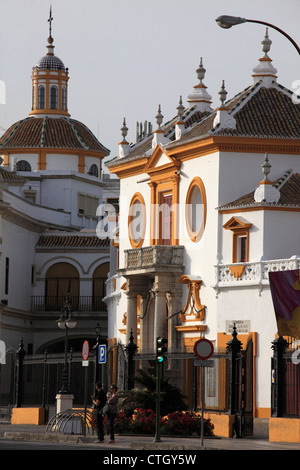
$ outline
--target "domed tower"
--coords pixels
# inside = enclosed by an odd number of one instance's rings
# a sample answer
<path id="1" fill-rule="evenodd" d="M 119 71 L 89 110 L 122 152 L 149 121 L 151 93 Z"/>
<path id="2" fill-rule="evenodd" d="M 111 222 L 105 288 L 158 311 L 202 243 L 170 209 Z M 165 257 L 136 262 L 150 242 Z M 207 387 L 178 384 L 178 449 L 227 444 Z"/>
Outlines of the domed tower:
<path id="1" fill-rule="evenodd" d="M 69 78 L 68 71 L 61 59 L 54 54 L 54 49 L 52 33 L 52 13 L 50 8 L 49 25 L 49 35 L 47 43 L 47 54 L 41 58 L 33 69 L 32 76 L 32 105 L 29 116 L 13 124 L 3 135 L 0 139 L 0 154 L 4 161 L 3 165 L 21 171 L 71 171 L 88 174 L 97 177 L 102 177 L 102 160 L 110 153 L 108 149 L 102 145 L 90 130 L 81 122 L 71 118 L 68 109 L 68 82 Z"/>
<path id="2" fill-rule="evenodd" d="M 69 116 L 67 105 L 67 90 L 69 77 L 68 74 L 68 68 L 65 67 L 63 62 L 54 53 L 54 49 L 52 33 L 52 12 L 50 7 L 49 24 L 49 34 L 46 55 L 41 58 L 33 69 L 32 78 L 32 111 L 28 114 L 37 116 L 48 115 L 54 116 L 57 115 L 62 115 Z"/>

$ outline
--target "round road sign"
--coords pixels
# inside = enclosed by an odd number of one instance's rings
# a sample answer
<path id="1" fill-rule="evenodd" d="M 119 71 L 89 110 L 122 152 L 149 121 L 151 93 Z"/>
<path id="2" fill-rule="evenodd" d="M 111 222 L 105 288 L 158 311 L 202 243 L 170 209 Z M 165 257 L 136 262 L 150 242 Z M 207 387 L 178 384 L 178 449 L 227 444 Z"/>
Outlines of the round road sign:
<path id="1" fill-rule="evenodd" d="M 211 357 L 214 351 L 214 347 L 212 342 L 210 340 L 203 338 L 201 338 L 195 343 L 194 348 L 194 352 L 197 357 L 203 360 L 205 360 Z"/>
<path id="2" fill-rule="evenodd" d="M 88 341 L 85 341 L 83 345 L 82 351 L 82 355 L 84 360 L 87 360 L 89 355 L 89 345 Z"/>

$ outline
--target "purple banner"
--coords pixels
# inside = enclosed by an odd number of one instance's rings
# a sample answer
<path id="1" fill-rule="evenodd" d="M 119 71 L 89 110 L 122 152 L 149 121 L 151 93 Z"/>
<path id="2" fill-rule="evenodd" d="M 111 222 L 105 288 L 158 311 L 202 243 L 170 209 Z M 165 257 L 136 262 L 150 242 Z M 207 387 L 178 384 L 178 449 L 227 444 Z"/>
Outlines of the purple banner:
<path id="1" fill-rule="evenodd" d="M 269 272 L 269 277 L 271 293 L 276 317 L 277 322 L 278 334 L 281 336 L 291 336 L 300 340 L 300 270 L 291 270 L 289 271 L 283 271 Z"/>

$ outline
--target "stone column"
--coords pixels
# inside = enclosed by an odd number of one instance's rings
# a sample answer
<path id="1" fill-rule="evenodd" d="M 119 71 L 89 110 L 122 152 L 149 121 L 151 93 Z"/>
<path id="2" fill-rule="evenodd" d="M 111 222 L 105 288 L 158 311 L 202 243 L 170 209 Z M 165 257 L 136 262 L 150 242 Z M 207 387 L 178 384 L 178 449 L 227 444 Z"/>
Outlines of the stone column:
<path id="1" fill-rule="evenodd" d="M 147 352 L 147 323 L 149 312 L 146 312 L 147 307 L 149 307 L 147 300 L 148 300 L 147 296 L 148 295 L 144 294 L 141 296 L 140 303 L 140 354 Z M 149 298 L 149 303 L 150 301 L 150 296 Z"/>
<path id="2" fill-rule="evenodd" d="M 128 344 L 130 340 L 131 331 L 136 342 L 137 340 L 137 293 L 135 292 L 131 292 L 130 290 L 126 292 L 127 296 L 127 308 L 126 329 L 126 344 Z"/>
<path id="3" fill-rule="evenodd" d="M 166 323 L 167 325 L 166 312 L 166 302 L 165 291 L 161 290 L 157 290 L 155 293 L 155 299 L 154 322 L 154 349 L 156 345 L 156 338 L 160 336 L 165 338 L 167 333 Z"/>

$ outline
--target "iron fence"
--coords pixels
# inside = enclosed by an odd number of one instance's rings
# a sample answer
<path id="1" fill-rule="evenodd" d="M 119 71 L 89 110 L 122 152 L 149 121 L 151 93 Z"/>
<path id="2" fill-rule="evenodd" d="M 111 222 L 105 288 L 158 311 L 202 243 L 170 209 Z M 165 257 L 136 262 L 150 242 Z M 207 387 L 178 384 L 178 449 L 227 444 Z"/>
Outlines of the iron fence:
<path id="1" fill-rule="evenodd" d="M 103 300 L 103 296 L 73 296 L 70 300 L 71 306 L 73 311 L 84 312 L 96 312 L 106 311 L 107 307 Z M 65 296 L 46 296 L 43 295 L 39 296 L 31 296 L 31 310 L 35 312 L 36 311 L 61 311 L 64 306 L 65 300 Z"/>

